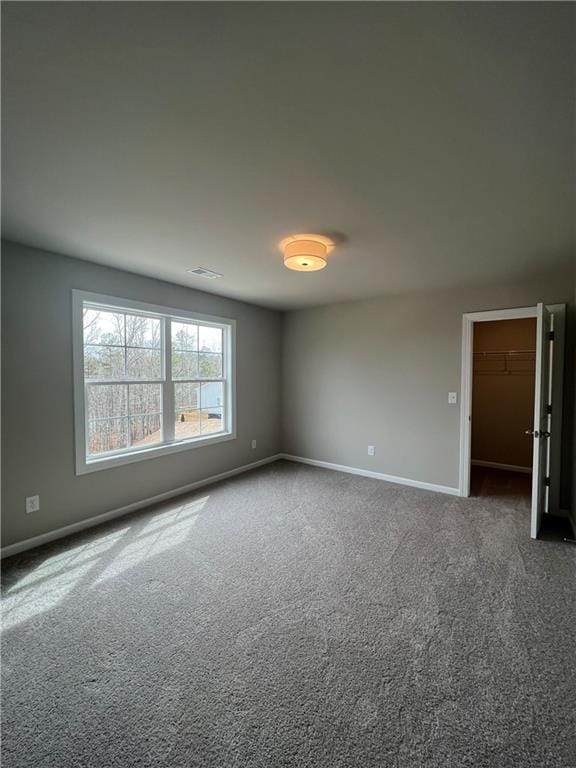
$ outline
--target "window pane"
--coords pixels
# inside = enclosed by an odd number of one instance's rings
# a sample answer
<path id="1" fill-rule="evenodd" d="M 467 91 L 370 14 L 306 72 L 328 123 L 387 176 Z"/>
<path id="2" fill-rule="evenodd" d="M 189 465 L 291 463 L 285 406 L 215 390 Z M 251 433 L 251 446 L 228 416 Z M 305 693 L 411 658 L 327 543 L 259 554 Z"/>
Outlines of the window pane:
<path id="1" fill-rule="evenodd" d="M 201 411 L 201 431 L 202 435 L 224 431 L 223 408 L 209 408 Z"/>
<path id="2" fill-rule="evenodd" d="M 221 406 L 223 405 L 223 383 L 219 382 L 210 382 L 201 384 L 201 398 L 200 407 L 203 409 Z"/>
<path id="3" fill-rule="evenodd" d="M 127 391 L 127 385 L 87 385 L 87 417 L 90 420 L 127 416 L 126 400 Z"/>
<path id="4" fill-rule="evenodd" d="M 93 309 L 84 309 L 83 314 L 84 340 L 85 344 L 124 345 L 124 314 Z"/>
<path id="5" fill-rule="evenodd" d="M 185 439 L 198 436 L 201 434 L 200 425 L 200 411 L 191 409 L 181 409 L 176 411 L 175 430 L 175 439 Z"/>
<path id="6" fill-rule="evenodd" d="M 198 326 L 190 323 L 172 322 L 171 327 L 172 345 L 174 349 L 183 350 L 196 351 L 198 347 Z"/>
<path id="7" fill-rule="evenodd" d="M 159 318 L 153 318 L 134 315 L 126 315 L 126 346 L 144 347 L 160 349 L 161 344 L 161 322 Z"/>
<path id="8" fill-rule="evenodd" d="M 84 348 L 84 365 L 85 377 L 88 379 L 119 379 L 124 378 L 124 349 L 121 347 L 113 347 L 86 345 Z"/>
<path id="9" fill-rule="evenodd" d="M 172 373 L 173 379 L 191 379 L 198 378 L 198 355 L 196 352 L 182 351 L 173 351 L 172 356 Z"/>
<path id="10" fill-rule="evenodd" d="M 196 409 L 200 407 L 200 392 L 199 394 L 200 385 L 195 383 L 178 383 L 174 385 L 175 404 L 176 410 L 191 409 Z"/>
<path id="11" fill-rule="evenodd" d="M 199 353 L 199 378 L 219 378 L 222 374 L 222 356 L 218 354 L 206 353 Z"/>
<path id="12" fill-rule="evenodd" d="M 161 442 L 162 438 L 161 414 L 144 415 L 134 416 L 130 418 L 130 442 L 131 446 L 139 447 L 156 443 Z"/>
<path id="13" fill-rule="evenodd" d="M 131 379 L 157 379 L 161 378 L 162 371 L 161 360 L 161 351 L 150 349 L 127 348 L 127 377 Z"/>
<path id="14" fill-rule="evenodd" d="M 162 411 L 162 393 L 160 384 L 131 384 L 129 387 L 129 402 L 131 415 L 142 414 L 158 413 Z"/>
<path id="15" fill-rule="evenodd" d="M 128 418 L 118 418 L 99 421 L 88 421 L 88 454 L 92 455 L 110 451 L 119 450 L 128 447 Z"/>
<path id="16" fill-rule="evenodd" d="M 199 351 L 206 351 L 222 353 L 222 329 L 206 326 L 199 326 Z"/>

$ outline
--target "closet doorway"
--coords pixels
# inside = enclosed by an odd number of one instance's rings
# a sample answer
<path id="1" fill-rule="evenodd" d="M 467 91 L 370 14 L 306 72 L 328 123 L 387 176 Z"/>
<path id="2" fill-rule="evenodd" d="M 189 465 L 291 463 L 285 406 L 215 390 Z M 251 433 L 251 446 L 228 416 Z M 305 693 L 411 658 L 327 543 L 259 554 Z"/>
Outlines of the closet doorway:
<path id="1" fill-rule="evenodd" d="M 468 313 L 463 316 L 460 466 L 459 491 L 461 496 L 505 494 L 513 494 L 524 498 L 529 506 L 529 530 L 532 538 L 538 538 L 545 516 L 559 514 L 564 350 L 565 304 L 538 306 Z"/>
<path id="2" fill-rule="evenodd" d="M 530 507 L 534 440 L 531 433 L 534 415 L 536 346 L 536 317 L 474 323 L 473 332 L 471 453 L 470 492 L 472 496 L 511 496 L 525 502 L 528 511 Z"/>

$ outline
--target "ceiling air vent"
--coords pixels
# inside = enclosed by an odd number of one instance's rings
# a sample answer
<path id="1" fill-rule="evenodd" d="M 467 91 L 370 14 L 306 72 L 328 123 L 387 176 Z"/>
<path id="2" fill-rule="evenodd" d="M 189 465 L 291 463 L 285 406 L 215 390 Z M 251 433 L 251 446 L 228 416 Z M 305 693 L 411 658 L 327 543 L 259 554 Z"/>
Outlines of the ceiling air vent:
<path id="1" fill-rule="evenodd" d="M 223 274 L 213 271 L 203 267 L 199 266 L 199 267 L 188 269 L 187 272 L 196 276 L 202 277 L 208 279 L 213 279 L 222 278 Z"/>

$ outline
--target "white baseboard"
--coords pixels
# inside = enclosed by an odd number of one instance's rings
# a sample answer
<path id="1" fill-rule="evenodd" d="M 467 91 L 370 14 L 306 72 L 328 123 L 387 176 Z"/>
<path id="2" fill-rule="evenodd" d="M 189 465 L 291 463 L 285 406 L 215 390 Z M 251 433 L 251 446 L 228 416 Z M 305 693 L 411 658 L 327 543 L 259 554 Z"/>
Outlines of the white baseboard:
<path id="1" fill-rule="evenodd" d="M 502 463 L 479 460 L 472 460 L 471 464 L 475 466 L 479 466 L 522 473 L 528 474 L 532 474 L 532 468 L 516 465 L 506 464 Z"/>
<path id="2" fill-rule="evenodd" d="M 4 547 L 0 551 L 0 557 L 3 558 L 11 556 L 81 531 L 148 506 L 192 491 L 199 488 L 251 470 L 283 458 L 283 454 L 276 454 L 271 456 L 177 488 L 130 504 L 74 523 Z"/>
<path id="3" fill-rule="evenodd" d="M 302 463 L 331 470 L 378 479 L 388 482 L 417 488 L 451 495 L 460 496 L 459 488 L 425 482 L 402 477 L 395 476 L 373 471 L 322 461 L 286 454 L 281 455 L 285 460 Z"/>

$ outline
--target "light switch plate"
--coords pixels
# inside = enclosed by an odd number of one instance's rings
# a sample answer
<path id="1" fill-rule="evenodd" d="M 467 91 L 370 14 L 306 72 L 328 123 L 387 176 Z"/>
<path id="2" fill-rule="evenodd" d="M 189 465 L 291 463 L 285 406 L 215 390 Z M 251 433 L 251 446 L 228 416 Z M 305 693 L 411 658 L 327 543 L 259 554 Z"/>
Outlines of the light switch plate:
<path id="1" fill-rule="evenodd" d="M 457 404 L 457 393 L 455 392 L 449 392 L 448 395 L 448 403 L 451 404 Z"/>

